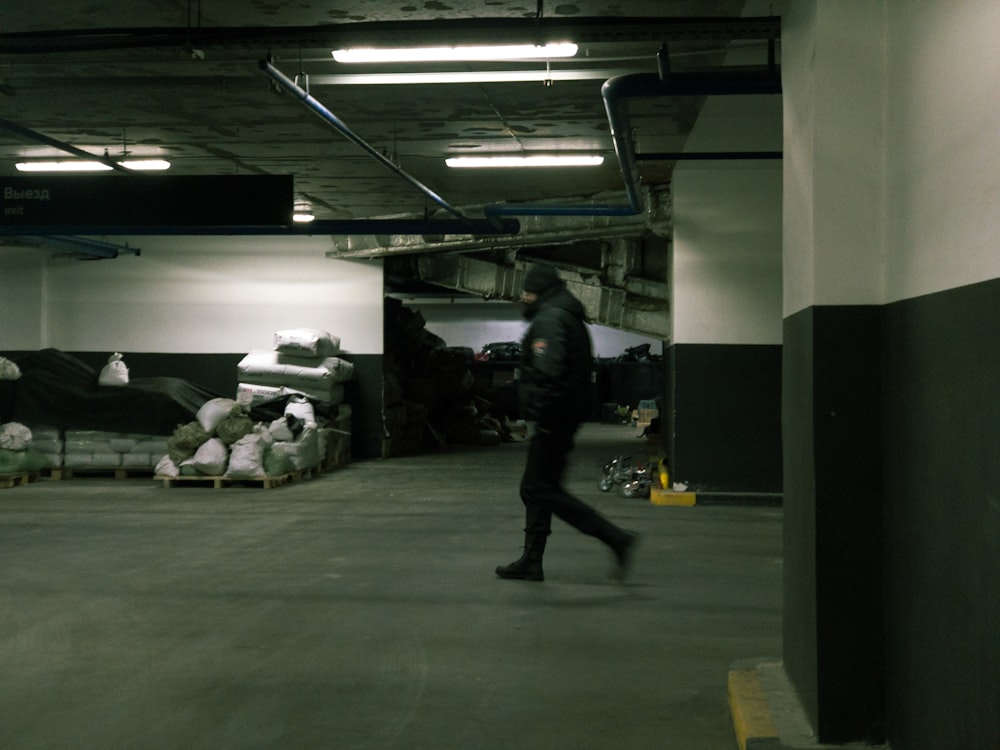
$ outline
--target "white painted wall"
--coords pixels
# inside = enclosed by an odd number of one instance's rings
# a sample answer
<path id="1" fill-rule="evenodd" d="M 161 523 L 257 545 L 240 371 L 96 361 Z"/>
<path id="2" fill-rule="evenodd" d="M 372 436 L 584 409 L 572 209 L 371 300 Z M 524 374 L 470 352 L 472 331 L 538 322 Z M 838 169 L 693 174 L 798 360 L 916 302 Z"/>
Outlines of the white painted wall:
<path id="1" fill-rule="evenodd" d="M 727 161 L 680 161 L 674 171 L 673 186 L 672 343 L 727 344 L 780 344 L 782 340 L 782 215 L 782 162 L 778 160 L 735 160 Z M 737 151 L 782 151 L 782 96 L 776 95 L 717 96 L 707 98 L 684 148 L 686 152 Z M 738 45 L 725 58 L 729 65 L 764 65 L 767 61 L 766 45 Z"/>
<path id="2" fill-rule="evenodd" d="M 887 303 L 1000 277 L 1000 44 L 996 35 L 1000 25 L 1000 4 L 994 0 L 891 0 L 888 4 L 888 113 L 890 133 L 887 162 L 889 252 L 886 299 Z"/>
<path id="3" fill-rule="evenodd" d="M 45 254 L 38 249 L 6 246 L 0 248 L 0 350 L 34 350 L 42 339 L 45 316 L 44 303 L 45 293 L 43 269 Z"/>
<path id="4" fill-rule="evenodd" d="M 684 167 L 674 171 L 673 314 L 673 342 L 708 344 L 780 344 L 782 340 L 781 163 L 761 162 L 752 167 Z"/>
<path id="5" fill-rule="evenodd" d="M 993 0 L 880 0 L 841 0 L 837 3 L 793 0 L 784 17 L 782 37 L 785 100 L 784 311 L 786 317 L 813 304 L 883 304 L 994 278 L 1000 274 L 1000 96 L 1000 57 L 994 31 L 1000 26 L 1000 6 Z"/>
<path id="6" fill-rule="evenodd" d="M 328 238 L 230 237 L 133 237 L 113 240 L 141 249 L 140 256 L 122 255 L 115 260 L 81 261 L 56 257 L 42 251 L 33 251 L 42 258 L 41 285 L 48 297 L 41 307 L 46 322 L 35 340 L 23 336 L 20 347 L 8 336 L 6 323 L 0 338 L 0 348 L 53 348 L 71 350 L 200 353 L 245 351 L 273 346 L 273 332 L 285 328 L 306 327 L 322 329 L 340 337 L 344 351 L 356 353 L 382 353 L 382 270 L 380 262 L 358 263 L 328 259 Z M 3 256 L 3 286 L 39 288 L 39 269 L 32 264 L 12 268 Z M 6 298 L 0 305 L 6 316 Z"/>
<path id="7" fill-rule="evenodd" d="M 884 225 L 885 206 L 884 165 L 886 134 L 885 42 L 882 3 L 865 0 L 843 0 L 833 3 L 792 3 L 784 19 L 782 33 L 783 88 L 785 95 L 785 179 L 784 234 L 785 257 L 784 312 L 786 316 L 814 304 L 876 304 L 882 301 L 885 276 Z"/>

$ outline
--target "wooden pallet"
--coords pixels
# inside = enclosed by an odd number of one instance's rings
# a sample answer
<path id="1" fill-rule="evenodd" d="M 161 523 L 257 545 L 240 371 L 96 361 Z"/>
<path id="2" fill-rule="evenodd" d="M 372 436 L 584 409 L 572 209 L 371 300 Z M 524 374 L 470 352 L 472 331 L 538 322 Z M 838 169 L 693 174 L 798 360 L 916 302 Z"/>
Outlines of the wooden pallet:
<path id="1" fill-rule="evenodd" d="M 226 476 L 186 476 L 170 477 L 159 475 L 154 476 L 155 480 L 162 481 L 164 488 L 172 488 L 182 486 L 210 486 L 216 489 L 236 485 L 258 487 L 265 489 L 271 489 L 292 483 L 318 477 L 323 471 L 320 467 L 306 470 L 298 470 L 278 476 L 264 476 L 249 478 L 238 478 Z"/>
<path id="2" fill-rule="evenodd" d="M 102 477 L 112 477 L 119 480 L 151 477 L 154 472 L 154 468 L 132 467 L 56 467 L 43 469 L 43 475 L 54 480 L 68 480 L 83 476 Z"/>
<path id="3" fill-rule="evenodd" d="M 0 489 L 6 489 L 18 486 L 26 485 L 39 479 L 41 475 L 36 471 L 34 472 L 24 472 L 12 474 L 0 474 Z"/>

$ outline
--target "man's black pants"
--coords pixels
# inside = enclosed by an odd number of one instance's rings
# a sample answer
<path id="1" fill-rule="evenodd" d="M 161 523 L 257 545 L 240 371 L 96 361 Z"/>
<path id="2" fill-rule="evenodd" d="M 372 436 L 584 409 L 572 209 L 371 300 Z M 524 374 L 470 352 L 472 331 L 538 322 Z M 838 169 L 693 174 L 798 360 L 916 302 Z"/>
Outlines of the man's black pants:
<path id="1" fill-rule="evenodd" d="M 526 463 L 520 486 L 520 494 L 526 510 L 525 533 L 546 536 L 551 533 L 551 518 L 553 514 L 583 533 L 597 538 L 613 547 L 623 532 L 595 510 L 563 489 L 563 482 L 577 427 L 573 425 L 557 428 L 550 432 L 535 431 L 530 440 Z"/>

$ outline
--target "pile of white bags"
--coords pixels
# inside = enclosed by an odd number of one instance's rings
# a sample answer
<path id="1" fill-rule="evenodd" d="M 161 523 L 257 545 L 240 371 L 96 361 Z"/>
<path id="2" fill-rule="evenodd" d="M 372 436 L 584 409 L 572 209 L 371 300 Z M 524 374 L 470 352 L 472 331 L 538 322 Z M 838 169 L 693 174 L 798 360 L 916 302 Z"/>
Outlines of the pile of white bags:
<path id="1" fill-rule="evenodd" d="M 162 436 L 90 430 L 67 429 L 64 433 L 57 428 L 39 425 L 31 429 L 16 423 L 9 423 L 0 427 L 0 449 L 22 451 L 30 449 L 44 457 L 43 467 L 107 469 L 129 468 L 146 470 L 154 467 L 167 448 L 167 436 Z"/>
<path id="2" fill-rule="evenodd" d="M 326 332 L 307 328 L 276 331 L 274 335 L 274 348 L 270 350 L 251 350 L 238 365 L 238 398 L 252 404 L 293 394 L 303 395 L 325 405 L 337 405 L 344 401 L 344 383 L 353 378 L 353 364 L 337 356 L 340 352 L 340 339 Z"/>
<path id="3" fill-rule="evenodd" d="M 156 465 L 156 476 L 174 478 L 181 476 L 222 476 L 239 479 L 256 479 L 281 476 L 296 470 L 307 470 L 319 467 L 326 452 L 325 442 L 330 431 L 319 429 L 314 421 L 306 421 L 296 416 L 289 407 L 284 416 L 269 423 L 253 423 L 239 402 L 231 399 L 217 398 L 208 401 L 199 409 L 194 422 L 179 426 L 168 442 L 168 451 Z"/>

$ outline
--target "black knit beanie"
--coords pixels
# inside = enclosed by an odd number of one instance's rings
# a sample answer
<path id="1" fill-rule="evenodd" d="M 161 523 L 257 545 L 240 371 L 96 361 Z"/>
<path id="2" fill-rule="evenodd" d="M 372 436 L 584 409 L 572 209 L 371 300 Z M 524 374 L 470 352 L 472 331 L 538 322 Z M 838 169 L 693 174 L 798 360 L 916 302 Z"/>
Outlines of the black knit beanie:
<path id="1" fill-rule="evenodd" d="M 554 267 L 546 264 L 537 263 L 532 266 L 527 273 L 524 280 L 523 289 L 526 292 L 540 294 L 557 285 L 562 284 L 562 281 L 558 275 Z"/>

